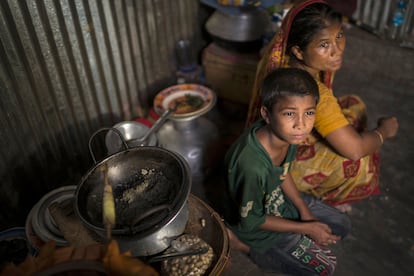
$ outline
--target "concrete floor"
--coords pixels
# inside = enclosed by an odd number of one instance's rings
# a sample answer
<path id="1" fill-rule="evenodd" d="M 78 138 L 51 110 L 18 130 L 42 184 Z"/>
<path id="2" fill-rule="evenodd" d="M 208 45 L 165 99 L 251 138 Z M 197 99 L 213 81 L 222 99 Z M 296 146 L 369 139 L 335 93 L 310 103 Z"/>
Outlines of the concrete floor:
<path id="1" fill-rule="evenodd" d="M 388 115 L 398 116 L 400 127 L 397 137 L 386 141 L 380 151 L 381 155 L 381 162 L 380 194 L 352 205 L 352 210 L 349 214 L 353 223 L 352 233 L 344 240 L 332 247 L 338 257 L 338 263 L 335 275 L 339 276 L 360 275 L 414 275 L 414 171 L 412 167 L 414 163 L 414 144 L 410 140 L 414 132 L 414 50 L 400 47 L 389 41 L 382 40 L 371 34 L 359 29 L 351 27 L 347 32 L 347 45 L 343 67 L 335 76 L 334 91 L 336 95 L 355 93 L 361 97 L 367 105 L 368 119 L 370 128 L 375 128 L 377 117 Z M 229 265 L 223 275 L 236 275 L 241 276 L 256 275 L 281 275 L 263 273 L 246 256 L 239 252 L 232 251 Z M 223 119 L 236 118 L 221 125 L 228 132 L 241 126 L 241 119 L 227 114 L 220 113 Z M 202 190 L 196 184 L 193 193 L 209 202 Z M 227 113 L 232 109 L 225 108 Z"/>

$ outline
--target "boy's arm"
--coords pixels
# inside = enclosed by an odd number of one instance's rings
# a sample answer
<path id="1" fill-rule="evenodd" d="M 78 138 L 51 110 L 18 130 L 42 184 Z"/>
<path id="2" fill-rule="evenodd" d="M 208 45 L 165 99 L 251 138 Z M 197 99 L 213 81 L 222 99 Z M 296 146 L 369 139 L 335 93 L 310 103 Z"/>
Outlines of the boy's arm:
<path id="1" fill-rule="evenodd" d="M 281 185 L 281 187 L 286 196 L 289 198 L 298 210 L 300 214 L 301 218 L 302 221 L 306 221 L 317 220 L 311 212 L 305 203 L 299 192 L 296 187 L 292 178 L 289 172 L 286 174 L 286 178 L 284 181 Z"/>
<path id="2" fill-rule="evenodd" d="M 323 223 L 315 221 L 302 222 L 286 219 L 279 217 L 267 215 L 265 221 L 260 227 L 261 229 L 269 231 L 282 232 L 291 232 L 306 235 L 319 244 L 326 245 L 332 244 L 341 239 L 340 237 L 333 234 L 329 226 Z"/>
<path id="3" fill-rule="evenodd" d="M 259 228 L 270 231 L 283 232 L 292 232 L 307 235 L 319 244 L 327 245 L 335 242 L 341 238 L 333 234 L 329 226 L 316 220 L 303 200 L 292 179 L 289 173 L 288 173 L 285 180 L 282 184 L 281 187 L 284 192 L 298 209 L 301 216 L 302 222 L 295 221 L 274 216 L 267 216 L 264 223 Z"/>

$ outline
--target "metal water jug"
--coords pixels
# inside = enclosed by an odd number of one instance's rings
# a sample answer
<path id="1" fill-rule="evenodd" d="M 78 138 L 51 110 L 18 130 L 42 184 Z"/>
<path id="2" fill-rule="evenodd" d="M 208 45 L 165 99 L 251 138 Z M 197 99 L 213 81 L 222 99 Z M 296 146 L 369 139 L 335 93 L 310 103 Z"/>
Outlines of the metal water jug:
<path id="1" fill-rule="evenodd" d="M 198 110 L 184 114 L 173 114 L 169 119 L 157 132 L 158 144 L 159 146 L 178 153 L 187 161 L 191 170 L 193 185 L 193 189 L 197 190 L 201 189 L 201 185 L 205 177 L 209 156 L 209 151 L 219 140 L 219 131 L 214 122 L 205 116 L 214 106 L 216 102 L 216 94 L 208 88 L 198 84 L 180 84 L 168 88 L 160 92 L 156 97 L 154 101 L 154 108 L 157 114 L 161 114 L 166 107 L 171 103 L 172 99 L 176 99 L 183 95 L 190 93 L 201 97 L 205 102 Z M 193 191 L 196 195 L 198 191 Z"/>

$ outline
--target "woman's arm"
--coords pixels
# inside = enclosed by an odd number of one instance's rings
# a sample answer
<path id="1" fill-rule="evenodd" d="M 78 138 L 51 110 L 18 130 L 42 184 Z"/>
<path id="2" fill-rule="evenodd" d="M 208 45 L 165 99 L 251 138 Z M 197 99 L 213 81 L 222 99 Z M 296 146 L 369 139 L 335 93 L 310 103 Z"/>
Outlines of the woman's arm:
<path id="1" fill-rule="evenodd" d="M 376 151 L 383 144 L 384 140 L 395 136 L 398 129 L 398 120 L 394 117 L 388 117 L 386 118 L 381 118 L 378 123 L 378 126 L 375 130 L 359 133 L 350 125 L 345 126 L 333 131 L 326 136 L 326 139 L 333 148 L 340 154 L 345 157 L 355 161 L 363 157 Z"/>

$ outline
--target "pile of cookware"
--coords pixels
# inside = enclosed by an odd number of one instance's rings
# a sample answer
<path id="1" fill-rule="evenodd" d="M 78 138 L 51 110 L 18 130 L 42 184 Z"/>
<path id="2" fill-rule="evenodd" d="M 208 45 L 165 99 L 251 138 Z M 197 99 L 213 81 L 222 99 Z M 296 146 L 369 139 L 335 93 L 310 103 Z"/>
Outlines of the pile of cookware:
<path id="1" fill-rule="evenodd" d="M 27 220 L 28 236 L 31 236 L 31 243 L 39 249 L 47 240 L 56 240 L 59 247 L 69 245 L 50 213 L 48 208 L 55 203 L 69 202 L 72 207 L 72 214 L 95 241 L 106 242 L 108 238 L 108 228 L 104 224 L 103 215 L 104 187 L 106 183 L 111 185 L 115 209 L 115 223 L 110 232 L 110 238 L 116 240 L 122 252 L 129 251 L 135 256 L 151 262 L 191 255 L 203 255 L 200 261 L 205 262 L 207 266 L 222 256 L 213 254 L 213 250 L 219 253 L 228 251 L 227 245 L 217 245 L 211 240 L 196 249 L 171 251 L 172 244 L 177 243 L 177 239 L 186 233 L 187 225 L 198 225 L 211 217 L 189 219 L 191 214 L 189 204 L 194 201 L 189 200 L 193 176 L 192 169 L 185 155 L 180 151 L 165 146 L 159 146 L 158 135 L 170 122 L 163 123 L 168 119 L 188 122 L 210 110 L 215 105 L 216 95 L 209 90 L 196 89 L 198 85 L 173 86 L 173 89 L 160 93 L 161 102 L 153 103 L 161 117 L 151 128 L 143 127 L 140 123 L 125 121 L 108 128 L 102 128 L 93 133 L 89 140 L 89 150 L 94 164 L 81 179 L 77 185 L 61 187 L 48 193 L 34 207 Z M 101 133 L 105 133 L 105 142 L 104 157 L 98 161 L 93 150 L 95 138 Z M 200 104 L 195 111 L 189 99 L 200 99 Z M 200 233 L 193 233 L 195 239 L 204 233 L 204 229 L 210 229 L 210 225 L 205 228 L 205 222 Z M 182 113 L 181 109 L 192 107 L 191 112 Z M 215 233 L 208 239 L 216 239 Z M 223 225 L 219 230 L 225 234 Z M 188 266 L 180 266 L 182 270 Z M 174 103 L 180 99 L 180 104 Z M 220 263 L 220 269 L 224 266 Z M 207 244 L 213 243 L 212 247 Z M 222 223 L 218 217 L 218 222 Z"/>
<path id="2" fill-rule="evenodd" d="M 121 250 L 130 250 L 134 256 L 145 256 L 158 253 L 167 248 L 170 241 L 183 232 L 188 218 L 187 200 L 191 186 L 191 175 L 187 164 L 180 155 L 160 147 L 142 146 L 124 150 L 110 156 L 96 164 L 82 179 L 76 190 L 75 199 L 75 211 L 86 227 L 97 233 L 100 237 L 105 238 L 106 230 L 102 220 L 103 178 L 102 167 L 107 166 L 109 183 L 112 187 L 115 203 L 116 224 L 112 231 L 112 237 L 118 241 Z"/>

